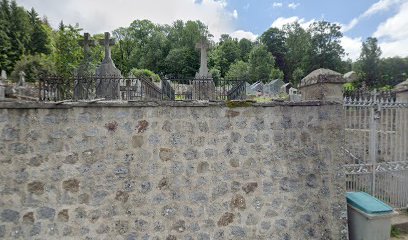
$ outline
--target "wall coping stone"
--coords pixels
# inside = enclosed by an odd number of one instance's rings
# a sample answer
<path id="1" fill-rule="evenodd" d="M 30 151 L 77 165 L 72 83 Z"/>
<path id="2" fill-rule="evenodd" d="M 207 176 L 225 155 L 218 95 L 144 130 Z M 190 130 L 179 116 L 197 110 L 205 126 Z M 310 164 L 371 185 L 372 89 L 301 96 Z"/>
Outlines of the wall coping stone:
<path id="1" fill-rule="evenodd" d="M 97 108 L 108 107 L 178 107 L 209 107 L 216 106 L 229 108 L 226 102 L 222 101 L 147 101 L 135 101 L 129 102 L 121 101 L 77 102 L 44 102 L 22 101 L 9 101 L 5 100 L 0 101 L 0 109 L 69 109 L 79 107 L 86 107 L 84 108 L 93 107 Z M 275 101 L 267 103 L 258 103 L 250 101 L 233 101 L 240 103 L 240 102 L 245 103 L 245 106 L 239 107 L 234 107 L 234 108 L 257 107 L 267 107 L 290 106 L 310 106 L 333 105 L 339 105 L 340 103 L 333 101 L 322 101 L 315 100 L 311 101 L 292 102 L 284 101 Z"/>

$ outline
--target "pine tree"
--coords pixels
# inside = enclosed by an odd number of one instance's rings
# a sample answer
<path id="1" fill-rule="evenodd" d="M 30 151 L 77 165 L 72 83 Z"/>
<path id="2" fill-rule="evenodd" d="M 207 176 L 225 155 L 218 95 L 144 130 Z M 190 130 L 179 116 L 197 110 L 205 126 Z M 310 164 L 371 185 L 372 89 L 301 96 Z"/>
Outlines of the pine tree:
<path id="1" fill-rule="evenodd" d="M 28 46 L 29 53 L 33 55 L 38 53 L 49 54 L 50 52 L 49 46 L 50 40 L 50 38 L 47 33 L 43 24 L 38 16 L 37 12 L 36 12 L 33 7 L 29 13 L 28 11 L 28 14 L 30 19 L 31 29 L 32 27 L 30 43 Z"/>

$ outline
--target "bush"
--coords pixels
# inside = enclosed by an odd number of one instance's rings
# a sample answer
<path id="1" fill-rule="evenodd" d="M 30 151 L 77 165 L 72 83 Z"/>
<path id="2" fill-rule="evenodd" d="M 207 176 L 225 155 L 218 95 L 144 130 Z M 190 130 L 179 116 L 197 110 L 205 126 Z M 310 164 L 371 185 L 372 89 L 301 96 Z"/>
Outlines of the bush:
<path id="1" fill-rule="evenodd" d="M 137 78 L 144 77 L 149 79 L 155 82 L 160 82 L 160 76 L 151 71 L 147 69 L 137 69 L 135 68 L 130 71 L 133 76 L 133 77 Z"/>
<path id="2" fill-rule="evenodd" d="M 11 74 L 11 79 L 18 81 L 19 79 L 19 72 L 24 71 L 26 75 L 25 78 L 27 82 L 33 82 L 38 81 L 41 75 L 50 75 L 55 74 L 55 66 L 53 62 L 47 56 L 42 54 L 36 55 L 26 55 L 21 58 L 16 64 L 14 70 Z"/>

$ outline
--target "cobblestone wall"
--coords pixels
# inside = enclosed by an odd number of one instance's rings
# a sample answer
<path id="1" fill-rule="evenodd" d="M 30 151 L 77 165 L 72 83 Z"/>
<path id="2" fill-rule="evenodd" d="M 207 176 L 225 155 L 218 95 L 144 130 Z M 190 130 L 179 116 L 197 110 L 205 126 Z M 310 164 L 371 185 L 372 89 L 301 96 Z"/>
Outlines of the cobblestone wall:
<path id="1" fill-rule="evenodd" d="M 48 109 L 32 106 L 21 109 L 0 107 L 0 238 L 11 239 L 156 239 L 170 240 L 209 239 L 346 239 L 346 209 L 344 191 L 344 177 L 341 173 L 343 128 L 341 105 L 312 103 L 285 104 L 232 108 L 215 104 L 207 106 L 194 105 L 129 107 L 129 105 L 105 106 L 101 105 L 52 108 Z"/>

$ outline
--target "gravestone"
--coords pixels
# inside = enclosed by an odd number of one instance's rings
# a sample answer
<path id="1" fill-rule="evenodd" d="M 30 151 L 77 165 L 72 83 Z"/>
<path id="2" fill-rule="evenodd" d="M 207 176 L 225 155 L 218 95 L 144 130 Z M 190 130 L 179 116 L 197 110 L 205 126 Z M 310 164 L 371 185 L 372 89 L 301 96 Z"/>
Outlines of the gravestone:
<path id="1" fill-rule="evenodd" d="M 275 79 L 268 83 L 263 86 L 263 91 L 264 95 L 266 95 L 272 97 L 278 95 L 280 91 L 281 86 L 285 84 L 284 83 L 281 79 Z"/>
<path id="2" fill-rule="evenodd" d="M 96 85 L 96 98 L 103 98 L 107 99 L 114 100 L 120 99 L 120 81 L 122 77 L 120 70 L 116 68 L 116 67 L 111 57 L 111 51 L 110 46 L 115 44 L 114 40 L 110 38 L 110 33 L 105 31 L 105 38 L 99 42 L 102 46 L 103 44 L 105 48 L 105 57 L 101 64 L 96 71 L 97 76 Z"/>
<path id="3" fill-rule="evenodd" d="M 215 100 L 215 85 L 211 75 L 208 70 L 207 61 L 208 63 L 207 51 L 209 47 L 207 40 L 203 37 L 200 42 L 196 46 L 200 51 L 200 66 L 199 71 L 196 75 L 193 81 L 192 92 L 192 96 L 193 100 Z"/>
<path id="4" fill-rule="evenodd" d="M 91 79 L 86 77 L 94 74 L 92 67 L 91 47 L 96 46 L 96 42 L 91 39 L 90 33 L 84 33 L 84 39 L 79 41 L 79 43 L 83 48 L 84 54 L 84 58 L 80 65 L 76 71 L 75 75 L 74 90 L 74 100 L 87 99 L 91 98 L 89 90 L 90 82 Z"/>
<path id="5" fill-rule="evenodd" d="M 19 74 L 19 82 L 17 84 L 18 87 L 24 87 L 25 85 L 25 77 L 26 75 L 24 71 L 20 71 Z"/>
<path id="6" fill-rule="evenodd" d="M 5 80 L 7 80 L 7 75 L 5 71 L 6 70 L 2 70 L 1 72 L 0 81 L 0 100 L 5 99 L 5 88 L 6 90 L 5 84 Z"/>

